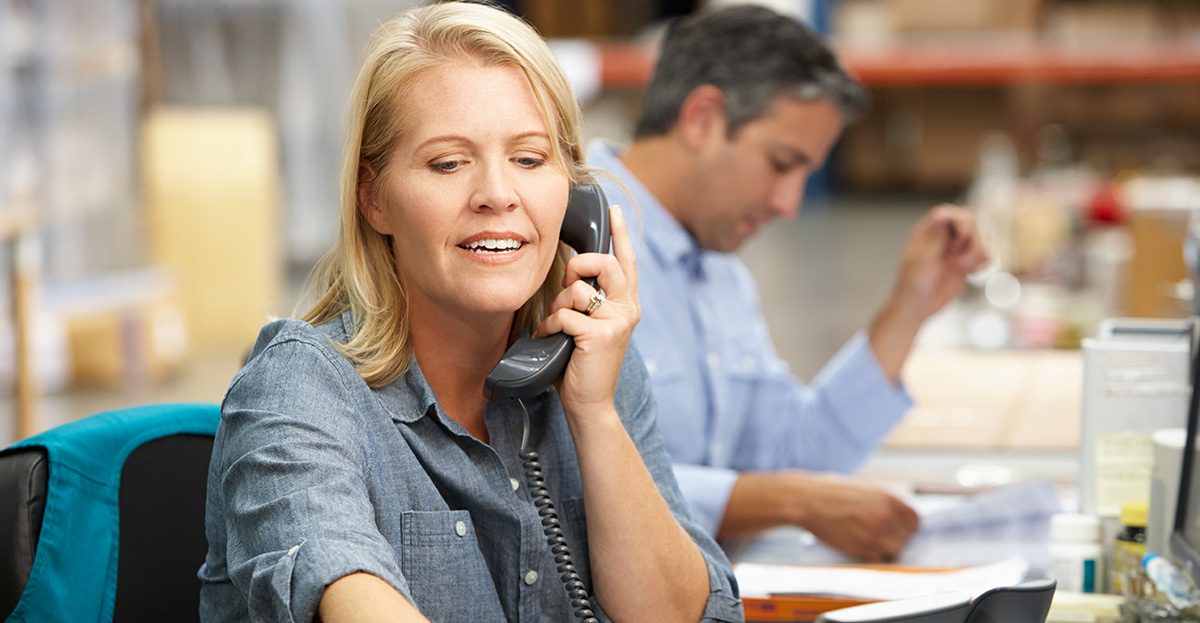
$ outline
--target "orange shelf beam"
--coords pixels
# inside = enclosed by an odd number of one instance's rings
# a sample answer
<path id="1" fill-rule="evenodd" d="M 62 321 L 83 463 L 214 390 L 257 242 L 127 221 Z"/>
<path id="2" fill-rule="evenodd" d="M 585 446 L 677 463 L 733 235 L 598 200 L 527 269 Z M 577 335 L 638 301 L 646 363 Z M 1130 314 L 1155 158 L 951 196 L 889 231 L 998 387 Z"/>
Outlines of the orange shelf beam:
<path id="1" fill-rule="evenodd" d="M 850 72 L 866 85 L 873 87 L 924 86 L 996 86 L 1039 83 L 1056 84 L 1103 84 L 1200 81 L 1200 46 L 1192 44 L 1164 43 L 1138 46 L 1121 45 L 1100 49 L 1068 49 L 1045 45 L 948 44 L 900 45 L 872 49 L 839 47 L 839 55 Z M 623 42 L 603 42 L 596 45 L 600 53 L 601 83 L 604 88 L 643 88 L 650 78 L 657 52 L 647 44 Z"/>

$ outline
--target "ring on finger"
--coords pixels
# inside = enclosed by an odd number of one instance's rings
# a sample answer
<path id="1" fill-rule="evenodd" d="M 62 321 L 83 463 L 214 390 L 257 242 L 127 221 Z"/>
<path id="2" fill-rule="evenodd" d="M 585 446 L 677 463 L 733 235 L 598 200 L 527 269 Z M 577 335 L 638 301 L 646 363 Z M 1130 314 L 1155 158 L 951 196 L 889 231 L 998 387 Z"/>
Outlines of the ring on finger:
<path id="1" fill-rule="evenodd" d="M 603 302 L 606 296 L 599 290 L 597 290 L 590 296 L 589 303 L 584 313 L 590 316 Z"/>

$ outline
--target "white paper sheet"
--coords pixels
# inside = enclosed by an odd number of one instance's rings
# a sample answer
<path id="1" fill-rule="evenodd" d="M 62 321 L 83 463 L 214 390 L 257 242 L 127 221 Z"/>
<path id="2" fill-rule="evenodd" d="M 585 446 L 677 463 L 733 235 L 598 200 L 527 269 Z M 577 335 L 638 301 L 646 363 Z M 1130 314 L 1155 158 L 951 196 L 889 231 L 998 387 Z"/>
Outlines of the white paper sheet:
<path id="1" fill-rule="evenodd" d="M 994 563 L 948 571 L 900 571 L 865 569 L 852 566 L 811 566 L 740 563 L 733 567 L 743 596 L 762 597 L 774 594 L 798 594 L 831 595 L 880 600 L 910 598 L 950 591 L 964 591 L 975 596 L 991 588 L 1014 585 L 1023 581 L 1029 570 L 1029 563 L 1019 555 Z"/>

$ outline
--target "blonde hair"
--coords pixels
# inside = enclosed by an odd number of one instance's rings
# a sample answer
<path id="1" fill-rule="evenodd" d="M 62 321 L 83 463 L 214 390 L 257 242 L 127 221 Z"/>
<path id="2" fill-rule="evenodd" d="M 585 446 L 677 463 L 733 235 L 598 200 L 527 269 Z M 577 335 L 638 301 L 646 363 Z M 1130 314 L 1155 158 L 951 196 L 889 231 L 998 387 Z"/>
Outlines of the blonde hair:
<path id="1" fill-rule="evenodd" d="M 373 183 L 377 189 L 388 173 L 389 155 L 404 127 L 403 102 L 400 96 L 423 72 L 446 63 L 470 62 L 487 66 L 515 66 L 524 72 L 538 101 L 554 150 L 553 159 L 575 184 L 591 180 L 583 164 L 579 127 L 580 109 L 564 73 L 547 45 L 529 25 L 505 11 L 480 4 L 451 2 L 410 9 L 385 21 L 373 34 L 361 61 L 351 94 L 340 183 L 340 232 L 337 244 L 319 261 L 310 278 L 310 291 L 324 292 L 302 319 L 315 325 L 334 319 L 349 309 L 356 321 L 347 343 L 335 345 L 372 388 L 386 385 L 407 371 L 412 357 L 406 295 L 397 275 L 390 239 L 372 229 L 357 207 L 360 162 L 366 162 L 376 174 Z M 571 250 L 561 243 L 550 271 L 538 292 L 517 311 L 510 340 L 523 330 L 532 330 L 544 319 L 554 298 L 561 289 L 560 282 Z"/>

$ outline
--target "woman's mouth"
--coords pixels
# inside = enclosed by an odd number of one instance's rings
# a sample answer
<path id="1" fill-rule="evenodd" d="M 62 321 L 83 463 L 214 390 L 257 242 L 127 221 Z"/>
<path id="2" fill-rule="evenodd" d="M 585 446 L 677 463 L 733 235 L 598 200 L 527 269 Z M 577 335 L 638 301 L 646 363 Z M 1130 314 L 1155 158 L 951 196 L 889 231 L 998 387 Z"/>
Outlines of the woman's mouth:
<path id="1" fill-rule="evenodd" d="M 523 246 L 523 242 L 513 239 L 482 239 L 471 242 L 458 245 L 461 248 L 475 253 L 484 254 L 498 254 L 511 253 L 518 250 Z"/>

